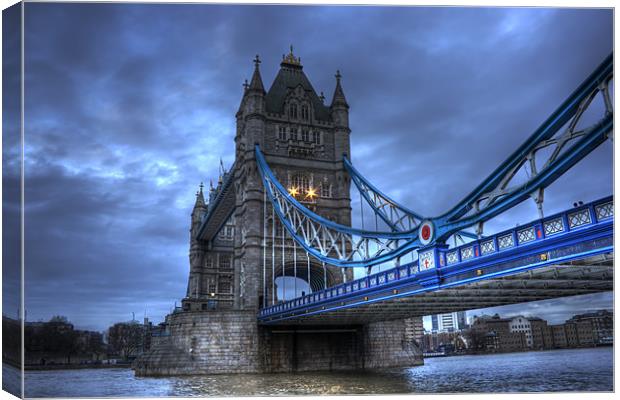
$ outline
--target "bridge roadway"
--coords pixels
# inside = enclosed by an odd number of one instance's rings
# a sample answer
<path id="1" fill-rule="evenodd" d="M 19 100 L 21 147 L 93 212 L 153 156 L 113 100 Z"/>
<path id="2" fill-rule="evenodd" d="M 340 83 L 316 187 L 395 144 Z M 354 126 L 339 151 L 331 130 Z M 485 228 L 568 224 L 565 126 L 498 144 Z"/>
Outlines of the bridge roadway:
<path id="1" fill-rule="evenodd" d="M 484 238 L 453 249 L 434 248 L 438 268 L 420 269 L 417 261 L 262 309 L 258 313 L 259 323 L 267 325 L 300 325 L 359 324 L 534 301 L 613 290 L 613 197 L 603 199 Z"/>

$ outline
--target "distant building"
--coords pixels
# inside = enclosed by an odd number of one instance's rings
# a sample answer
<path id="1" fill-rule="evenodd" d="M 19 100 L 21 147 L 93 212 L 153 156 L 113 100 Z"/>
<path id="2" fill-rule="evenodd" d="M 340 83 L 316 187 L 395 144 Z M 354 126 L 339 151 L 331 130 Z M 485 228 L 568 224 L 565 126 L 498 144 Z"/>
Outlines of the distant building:
<path id="1" fill-rule="evenodd" d="M 548 325 L 547 321 L 537 317 L 531 317 L 517 316 L 509 318 L 502 318 L 498 315 L 475 317 L 470 328 L 465 334 L 471 342 L 471 347 L 474 351 L 501 352 L 563 348 L 589 347 L 613 343 L 613 313 L 605 309 L 595 312 L 577 315 L 568 320 L 564 324 Z"/>
<path id="2" fill-rule="evenodd" d="M 420 344 L 422 342 L 424 334 L 423 319 L 420 317 L 411 318 L 405 319 L 405 336 L 407 340 L 412 341 L 412 340 L 416 342 L 416 344 Z"/>
<path id="3" fill-rule="evenodd" d="M 566 333 L 564 324 L 560 324 L 562 325 L 553 325 L 551 326 L 553 334 L 554 346 L 554 347 L 559 348 L 564 348 L 568 347 L 568 341 Z"/>
<path id="4" fill-rule="evenodd" d="M 613 342 L 613 313 L 607 310 L 599 310 L 599 311 L 577 315 L 566 321 L 566 324 L 575 324 L 577 328 L 577 333 L 579 336 L 580 343 L 584 344 L 590 342 L 595 345 L 600 344 L 608 344 Z"/>
<path id="5" fill-rule="evenodd" d="M 531 348 L 533 347 L 532 330 L 530 322 L 526 317 L 521 316 L 517 316 L 512 318 L 509 322 L 510 332 L 512 333 L 517 332 L 521 332 L 524 334 L 526 347 Z"/>
<path id="6" fill-rule="evenodd" d="M 469 332 L 474 350 L 482 351 L 501 352 L 521 351 L 528 348 L 526 338 L 526 331 L 523 327 L 525 318 L 520 316 L 522 322 L 518 323 L 520 317 L 512 318 L 501 318 L 497 313 L 493 316 L 483 316 L 475 318 Z"/>
<path id="7" fill-rule="evenodd" d="M 532 336 L 532 348 L 537 350 L 550 349 L 555 348 L 554 342 L 554 338 L 553 329 L 548 325 L 547 321 L 537 317 L 530 317 L 528 319 L 530 323 Z"/>
<path id="8" fill-rule="evenodd" d="M 459 331 L 467 327 L 466 320 L 466 314 L 463 310 L 459 312 L 455 312 L 451 313 L 432 315 L 431 317 L 432 325 L 432 331 L 437 332 L 454 332 Z"/>

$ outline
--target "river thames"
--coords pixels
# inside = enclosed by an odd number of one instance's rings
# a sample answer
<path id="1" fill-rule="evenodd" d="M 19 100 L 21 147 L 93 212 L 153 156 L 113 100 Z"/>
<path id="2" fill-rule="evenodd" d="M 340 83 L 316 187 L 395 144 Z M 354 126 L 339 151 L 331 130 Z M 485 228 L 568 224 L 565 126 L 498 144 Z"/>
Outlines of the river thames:
<path id="1" fill-rule="evenodd" d="M 368 372 L 324 372 L 318 373 L 222 375 L 158 378 L 136 378 L 131 369 L 96 369 L 41 371 L 27 371 L 25 384 L 27 397 L 98 397 L 221 396 L 306 395 L 436 393 L 505 392 L 613 391 L 613 348 L 604 348 L 560 350 L 486 355 L 475 355 L 435 358 L 427 358 L 424 365 L 419 367 Z"/>

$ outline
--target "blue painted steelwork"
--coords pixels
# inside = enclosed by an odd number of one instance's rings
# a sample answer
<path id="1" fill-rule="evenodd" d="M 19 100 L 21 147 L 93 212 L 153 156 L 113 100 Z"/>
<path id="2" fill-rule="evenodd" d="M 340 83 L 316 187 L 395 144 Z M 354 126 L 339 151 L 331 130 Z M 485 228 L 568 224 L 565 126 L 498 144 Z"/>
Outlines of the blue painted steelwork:
<path id="1" fill-rule="evenodd" d="M 613 112 L 609 90 L 609 84 L 613 77 L 613 54 L 610 54 L 601 64 L 556 110 L 520 147 L 474 190 L 449 211 L 434 219 L 437 229 L 437 241 L 441 241 L 457 231 L 493 217 L 522 202 L 538 189 L 545 188 L 598 146 L 604 142 L 613 128 Z M 505 187 L 520 167 L 534 155 L 537 150 L 554 144 L 558 145 L 541 171 L 533 171 L 535 176 L 520 186 L 506 189 Z M 573 131 L 584 112 L 598 93 L 602 93 L 605 104 L 605 113 L 599 121 L 582 131 Z M 569 122 L 571 122 L 567 130 L 573 136 L 552 140 L 559 130 Z M 570 140 L 581 136 L 581 138 L 563 153 L 560 154 L 565 143 L 563 139 Z M 489 205 L 478 212 L 475 207 L 483 200 L 487 200 Z M 466 215 L 473 210 L 474 214 Z"/>
<path id="2" fill-rule="evenodd" d="M 435 248 L 441 261 L 434 268 L 421 271 L 417 262 L 400 266 L 260 310 L 258 316 L 260 322 L 269 323 L 382 301 L 393 298 L 411 296 L 419 293 L 457 286 L 484 279 L 489 279 L 599 254 L 613 251 L 613 196 L 603 199 L 541 219 L 529 223 L 453 249 L 443 247 Z M 452 259 L 449 254 L 457 254 Z"/>
<path id="3" fill-rule="evenodd" d="M 471 193 L 445 214 L 428 220 L 434 234 L 428 244 L 442 245 L 448 237 L 474 225 L 478 225 L 519 204 L 537 192 L 542 198 L 542 191 L 608 138 L 613 128 L 613 112 L 609 90 L 609 84 L 613 77 L 613 59 L 611 54 L 517 150 Z M 412 224 L 411 229 L 396 231 L 398 219 L 390 218 L 377 204 L 392 201 L 367 181 L 345 160 L 354 182 L 362 187 L 362 193 L 368 202 L 372 201 L 366 192 L 371 191 L 382 199 L 372 208 L 391 228 L 393 232 L 378 232 L 356 229 L 332 222 L 314 213 L 299 203 L 277 180 L 269 168 L 258 146 L 255 147 L 255 153 L 262 179 L 270 200 L 277 214 L 291 236 L 312 256 L 330 265 L 342 267 L 368 267 L 386 262 L 416 250 L 422 247 L 417 230 L 419 223 Z M 603 95 L 605 107 L 604 117 L 590 127 L 580 130 L 575 130 L 584 112 L 598 93 Z M 528 162 L 532 174 L 525 183 L 512 187 L 507 187 L 515 175 Z M 536 151 L 555 145 L 554 151 L 540 170 L 536 167 Z M 402 206 L 395 204 L 396 209 L 411 216 L 412 220 L 420 219 L 419 215 Z M 559 136 L 555 136 L 566 123 L 568 128 Z"/>
<path id="4" fill-rule="evenodd" d="M 382 263 L 405 254 L 418 247 L 416 229 L 405 234 L 401 232 L 379 232 L 352 228 L 326 219 L 306 208 L 293 197 L 281 184 L 270 169 L 258 145 L 255 145 L 255 155 L 259 171 L 269 199 L 275 212 L 288 232 L 301 247 L 314 257 L 323 262 L 340 267 L 366 267 Z"/>
<path id="5" fill-rule="evenodd" d="M 343 159 L 344 165 L 350 176 L 353 182 L 364 198 L 378 216 L 394 231 L 408 231 L 417 228 L 420 222 L 426 218 L 399 204 L 377 188 L 357 171 L 345 155 Z"/>
<path id="6" fill-rule="evenodd" d="M 417 229 L 419 225 L 425 218 L 421 215 L 400 204 L 381 191 L 369 181 L 356 169 L 348 158 L 344 155 L 343 163 L 353 182 L 363 197 L 375 213 L 394 231 L 408 231 Z M 468 238 L 475 239 L 479 238 L 476 234 L 461 230 L 458 234 Z"/>

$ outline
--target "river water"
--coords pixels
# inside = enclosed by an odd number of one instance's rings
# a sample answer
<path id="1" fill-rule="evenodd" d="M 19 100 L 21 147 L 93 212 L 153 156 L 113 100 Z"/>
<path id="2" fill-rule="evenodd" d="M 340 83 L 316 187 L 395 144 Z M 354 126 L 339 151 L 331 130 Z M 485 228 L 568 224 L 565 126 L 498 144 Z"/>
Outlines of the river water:
<path id="1" fill-rule="evenodd" d="M 312 373 L 223 375 L 159 378 L 136 378 L 130 369 L 95 369 L 48 371 L 27 371 L 25 384 L 27 397 L 98 397 L 221 396 L 361 394 L 448 393 L 477 392 L 534 392 L 557 391 L 613 391 L 613 348 L 603 348 L 560 350 L 490 355 L 479 355 L 436 358 L 426 358 L 424 366 L 368 372 L 332 372 Z"/>

